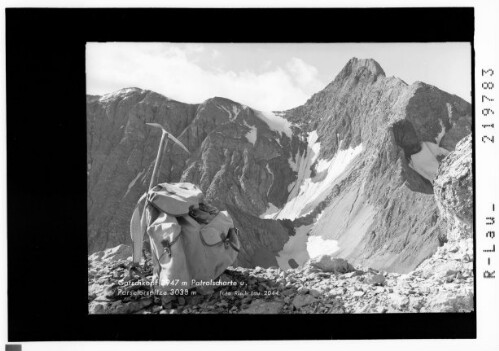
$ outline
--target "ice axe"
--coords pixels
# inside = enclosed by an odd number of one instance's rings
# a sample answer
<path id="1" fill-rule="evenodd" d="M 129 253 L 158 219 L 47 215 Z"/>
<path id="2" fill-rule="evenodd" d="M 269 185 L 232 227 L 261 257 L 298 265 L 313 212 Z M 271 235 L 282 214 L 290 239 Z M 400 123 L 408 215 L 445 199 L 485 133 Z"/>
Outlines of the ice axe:
<path id="1" fill-rule="evenodd" d="M 142 249 L 143 236 L 147 228 L 146 217 L 146 211 L 148 203 L 147 197 L 149 192 L 153 187 L 157 177 L 159 169 L 159 165 L 163 157 L 163 154 L 166 149 L 168 139 L 172 140 L 190 155 L 190 153 L 186 147 L 177 139 L 167 131 L 164 127 L 157 123 L 145 123 L 148 125 L 162 130 L 162 134 L 149 186 L 147 192 L 142 196 L 137 205 L 132 216 L 131 225 L 131 233 L 133 244 L 133 261 L 131 267 L 131 269 L 138 265 Z M 139 211 L 140 201 L 144 201 L 142 215 Z"/>
<path id="2" fill-rule="evenodd" d="M 162 130 L 162 134 L 154 167 L 149 186 L 148 191 L 152 188 L 155 182 L 157 176 L 158 170 L 159 172 L 158 166 L 161 162 L 164 150 L 165 150 L 169 139 L 173 141 L 189 154 L 191 154 L 186 147 L 177 139 L 172 135 L 161 125 L 157 123 L 145 123 L 148 125 L 156 128 L 160 128 Z"/>

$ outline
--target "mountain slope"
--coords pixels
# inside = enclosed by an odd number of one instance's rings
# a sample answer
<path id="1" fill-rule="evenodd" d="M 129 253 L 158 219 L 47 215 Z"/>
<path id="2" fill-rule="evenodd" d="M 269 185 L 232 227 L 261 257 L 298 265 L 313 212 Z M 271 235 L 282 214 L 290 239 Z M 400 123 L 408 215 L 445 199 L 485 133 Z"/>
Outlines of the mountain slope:
<path id="1" fill-rule="evenodd" d="M 304 263 L 309 257 L 325 253 L 347 258 L 356 264 L 403 273 L 411 270 L 433 253 L 447 235 L 435 202 L 433 184 L 440 162 L 471 129 L 471 106 L 462 99 L 420 82 L 409 85 L 397 78 L 387 77 L 377 61 L 355 59 L 350 60 L 333 81 L 301 106 L 287 111 L 270 113 L 257 111 L 224 98 L 214 98 L 195 105 L 183 104 L 149 91 L 126 89 L 100 97 L 87 96 L 89 207 L 89 252 L 128 242 L 128 222 L 136 201 L 146 189 L 160 137 L 159 133 L 145 126 L 144 122 L 160 122 L 190 149 L 190 157 L 179 148 L 170 145 L 162 164 L 159 181 L 188 181 L 199 185 L 209 201 L 222 209 L 228 209 L 242 233 L 243 249 L 236 264 L 248 267 L 254 266 L 292 268 Z"/>
<path id="2" fill-rule="evenodd" d="M 237 225 L 242 231 L 243 248 L 238 258 L 240 266 L 269 265 L 277 266 L 276 255 L 293 232 L 292 227 L 284 221 L 259 219 L 258 215 L 265 210 L 269 200 L 281 206 L 287 198 L 287 184 L 296 179 L 287 161 L 290 154 L 297 151 L 304 144 L 292 134 L 290 122 L 272 114 L 262 113 L 224 98 L 214 98 L 197 105 L 190 105 L 171 100 L 156 93 L 135 88 L 130 88 L 100 97 L 92 96 L 87 97 L 88 193 L 89 253 L 129 241 L 128 224 L 136 202 L 145 191 L 151 175 L 161 133 L 147 126 L 144 122 L 156 122 L 162 124 L 190 150 L 191 154 L 187 155 L 183 150 L 170 144 L 159 169 L 159 182 L 189 181 L 199 185 L 209 201 L 221 209 L 228 209 Z"/>
<path id="3" fill-rule="evenodd" d="M 288 111 L 283 116 L 312 133 L 317 133 L 314 160 L 311 164 L 310 176 L 302 181 L 301 188 L 306 191 L 313 184 L 321 183 L 330 173 L 335 173 L 334 179 L 328 179 L 326 184 L 314 187 L 321 189 L 314 202 L 305 203 L 299 217 L 310 212 L 311 208 L 321 208 L 308 235 L 337 241 L 333 253 L 362 265 L 399 272 L 407 272 L 435 251 L 441 238 L 445 236 L 435 202 L 432 183 L 441 159 L 455 148 L 456 142 L 471 132 L 471 106 L 463 100 L 424 83 L 419 82 L 409 85 L 397 78 L 387 77 L 379 65 L 373 60 L 359 60 L 354 57 L 325 89 L 311 97 L 304 105 Z M 275 218 L 288 218 L 278 212 Z"/>

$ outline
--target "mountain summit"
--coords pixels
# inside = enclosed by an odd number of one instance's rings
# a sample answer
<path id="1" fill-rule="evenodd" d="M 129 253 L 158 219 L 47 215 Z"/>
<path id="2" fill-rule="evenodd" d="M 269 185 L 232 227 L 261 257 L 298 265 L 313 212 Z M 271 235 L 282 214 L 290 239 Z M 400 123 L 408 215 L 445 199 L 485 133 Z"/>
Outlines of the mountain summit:
<path id="1" fill-rule="evenodd" d="M 128 222 L 136 202 L 146 189 L 160 135 L 146 126 L 144 122 L 155 122 L 163 125 L 191 151 L 189 159 L 178 148 L 169 148 L 160 168 L 160 182 L 186 181 L 199 185 L 207 199 L 222 210 L 228 210 L 241 232 L 242 249 L 236 264 L 245 267 L 265 267 L 278 266 L 284 269 L 300 267 L 312 257 L 325 254 L 346 258 L 353 263 L 394 272 L 409 272 L 432 255 L 447 238 L 446 227 L 438 208 L 433 189 L 442 161 L 471 130 L 471 106 L 465 101 L 422 82 L 409 85 L 396 77 L 388 77 L 375 60 L 352 58 L 329 85 L 314 95 L 303 105 L 287 111 L 273 112 L 258 111 L 228 99 L 214 98 L 199 104 L 185 104 L 146 90 L 127 89 L 100 97 L 87 97 L 89 252 L 93 252 L 128 242 Z"/>
<path id="2" fill-rule="evenodd" d="M 368 73 L 374 76 L 385 76 L 385 72 L 376 60 L 372 59 L 360 59 L 353 57 L 355 58 L 350 59 L 338 76 L 341 77 L 347 76 L 352 74 L 359 75 L 363 73 Z"/>

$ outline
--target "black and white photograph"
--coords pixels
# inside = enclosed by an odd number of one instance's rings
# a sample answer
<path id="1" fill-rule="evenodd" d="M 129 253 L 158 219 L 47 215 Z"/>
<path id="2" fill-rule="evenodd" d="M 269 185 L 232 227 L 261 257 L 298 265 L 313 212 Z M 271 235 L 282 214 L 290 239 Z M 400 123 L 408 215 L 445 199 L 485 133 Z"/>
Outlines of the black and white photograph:
<path id="1" fill-rule="evenodd" d="M 202 347 L 208 350 L 300 349 L 397 350 L 467 349 L 496 350 L 498 345 L 497 220 L 498 203 L 497 78 L 497 16 L 499 4 L 488 0 L 454 2 L 445 0 L 400 5 L 392 0 L 373 3 L 335 1 L 334 5 L 319 1 L 273 4 L 256 0 L 243 6 L 216 0 L 204 4 L 153 0 L 135 7 L 132 1 L 115 5 L 103 0 L 96 7 L 47 4 L 31 7 L 9 0 L 4 14 L 5 66 L 5 123 L 1 123 L 0 164 L 5 156 L 4 211 L 0 203 L 0 221 L 6 229 L 6 245 L 0 246 L 7 260 L 0 313 L 5 316 L 5 350 L 126 350 Z"/>
<path id="2" fill-rule="evenodd" d="M 88 260 L 88 314 L 375 314 L 470 313 L 475 310 L 473 226 L 474 206 L 472 103 L 472 48 L 470 42 L 384 43 L 308 43 L 88 42 L 85 47 L 86 97 Z"/>

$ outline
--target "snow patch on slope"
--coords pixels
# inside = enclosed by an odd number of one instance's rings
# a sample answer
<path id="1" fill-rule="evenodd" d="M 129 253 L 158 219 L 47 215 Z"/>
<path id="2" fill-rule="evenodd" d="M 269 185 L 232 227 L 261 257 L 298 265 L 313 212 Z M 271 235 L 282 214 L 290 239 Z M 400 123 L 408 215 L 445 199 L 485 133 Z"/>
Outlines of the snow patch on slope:
<path id="1" fill-rule="evenodd" d="M 238 107 L 236 105 L 232 105 L 231 108 L 231 110 L 226 107 L 222 105 L 217 105 L 218 108 L 226 112 L 229 116 L 229 120 L 232 121 L 237 118 L 238 115 L 240 111 Z"/>
<path id="2" fill-rule="evenodd" d="M 282 250 L 277 254 L 276 259 L 278 264 L 281 269 L 288 269 L 292 268 L 289 264 L 289 260 L 293 259 L 300 267 L 310 258 L 309 253 L 307 249 L 307 238 L 309 238 L 307 235 L 312 225 L 305 225 L 295 228 L 295 235 L 289 237 Z"/>
<path id="3" fill-rule="evenodd" d="M 437 135 L 436 140 L 436 144 L 439 145 L 442 138 L 445 135 L 446 131 L 445 126 L 442 121 L 443 120 L 439 119 L 440 125 L 441 126 L 441 130 L 439 134 Z"/>
<path id="4" fill-rule="evenodd" d="M 278 213 L 280 209 L 273 204 L 272 203 L 268 203 L 268 206 L 265 212 L 260 215 L 259 218 L 266 219 L 275 219 L 275 218 Z"/>
<path id="5" fill-rule="evenodd" d="M 255 126 L 251 126 L 246 123 L 246 121 L 244 121 L 244 125 L 249 128 L 250 128 L 250 131 L 246 133 L 245 137 L 246 137 L 248 141 L 254 145 L 255 145 L 257 138 L 257 129 Z"/>
<path id="6" fill-rule="evenodd" d="M 312 211 L 318 203 L 326 198 L 334 185 L 334 181 L 345 171 L 348 166 L 364 149 L 361 143 L 357 147 L 344 150 L 339 150 L 331 160 L 327 161 L 321 161 L 320 164 L 321 173 L 327 172 L 325 176 L 322 174 L 317 174 L 315 178 L 320 176 L 321 180 L 317 181 L 310 177 L 310 165 L 314 162 L 316 157 L 310 157 L 304 162 L 305 166 L 299 168 L 298 180 L 288 198 L 288 201 L 279 214 L 277 218 L 282 219 L 288 218 L 292 220 L 306 215 Z"/>
<path id="7" fill-rule="evenodd" d="M 440 147 L 436 144 L 429 142 L 421 142 L 421 151 L 411 156 L 411 161 L 409 162 L 409 166 L 422 176 L 431 181 L 432 183 L 436 176 L 439 166 L 439 162 L 436 156 L 445 156 L 450 152 L 445 149 Z"/>
<path id="8" fill-rule="evenodd" d="M 288 269 L 292 268 L 289 264 L 289 260 L 293 259 L 299 266 L 301 266 L 310 259 L 324 254 L 328 255 L 333 254 L 339 250 L 338 240 L 324 239 L 318 236 L 309 236 L 309 233 L 314 224 L 309 225 L 305 225 L 295 228 L 295 235 L 290 237 L 276 257 L 278 265 L 281 269 Z"/>
<path id="9" fill-rule="evenodd" d="M 141 89 L 131 87 L 133 88 L 124 88 L 107 94 L 103 95 L 99 98 L 99 101 L 104 102 L 104 101 L 113 99 L 121 96 L 130 94 L 135 92 L 142 91 Z"/>
<path id="10" fill-rule="evenodd" d="M 266 123 L 269 127 L 269 128 L 273 130 L 287 135 L 291 140 L 292 134 L 291 125 L 292 125 L 289 121 L 284 118 L 279 116 L 272 112 L 260 111 L 255 111 L 256 116 Z"/>
<path id="11" fill-rule="evenodd" d="M 267 171 L 272 175 L 272 182 L 269 187 L 267 191 L 267 198 L 269 195 L 269 193 L 272 187 L 273 183 L 275 179 L 275 177 L 273 173 L 268 164 L 266 166 Z"/>
<path id="12" fill-rule="evenodd" d="M 324 239 L 320 236 L 309 236 L 307 244 L 306 249 L 310 258 L 313 258 L 322 255 L 329 255 L 333 254 L 339 250 L 338 240 Z"/>
<path id="13" fill-rule="evenodd" d="M 240 111 L 238 107 L 235 105 L 233 105 L 232 108 L 232 110 L 234 114 L 233 117 L 234 115 L 233 119 L 235 119 L 238 115 Z"/>

